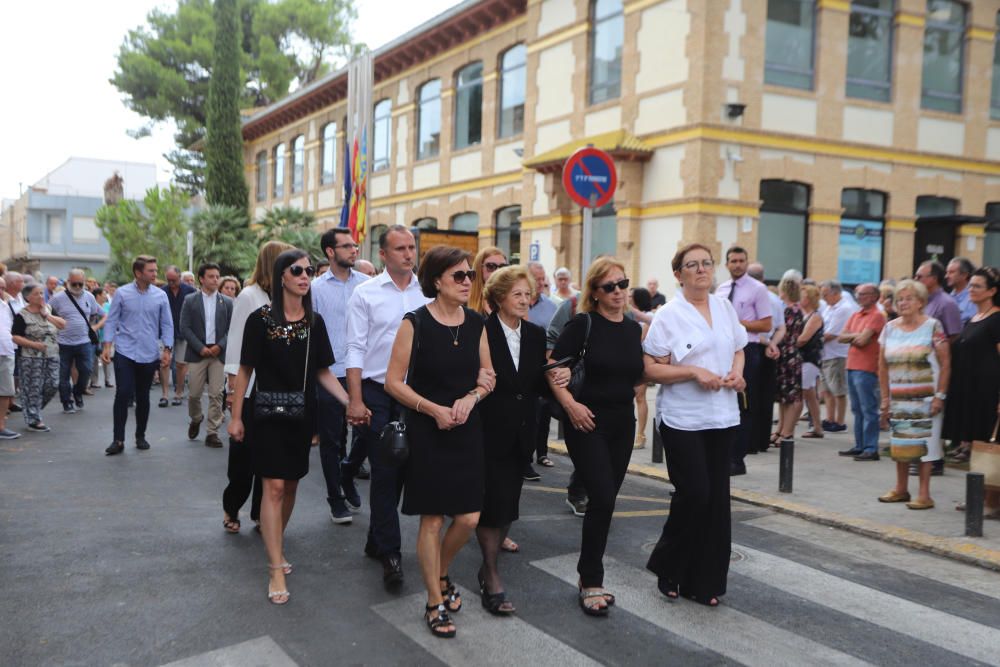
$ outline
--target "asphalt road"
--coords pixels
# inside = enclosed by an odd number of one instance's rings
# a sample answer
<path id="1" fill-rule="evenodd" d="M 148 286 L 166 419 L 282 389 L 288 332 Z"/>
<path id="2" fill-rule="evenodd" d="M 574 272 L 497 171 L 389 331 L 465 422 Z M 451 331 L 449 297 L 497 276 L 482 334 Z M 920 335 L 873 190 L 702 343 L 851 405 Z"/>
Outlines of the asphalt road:
<path id="1" fill-rule="evenodd" d="M 266 601 L 267 572 L 263 546 L 245 513 L 239 536 L 222 532 L 221 492 L 225 485 L 226 453 L 186 440 L 186 407 L 153 408 L 147 452 L 138 452 L 130 441 L 123 456 L 104 457 L 111 430 L 111 391 L 102 389 L 79 415 L 61 415 L 54 404 L 45 416 L 53 431 L 2 443 L 0 454 L 0 665 L 21 665 L 569 665 L 1000 664 L 1000 575 L 740 504 L 734 505 L 734 553 L 728 594 L 714 611 L 686 601 L 669 603 L 655 591 L 655 578 L 642 568 L 669 510 L 668 485 L 630 476 L 622 490 L 606 556 L 606 585 L 619 599 L 609 618 L 586 618 L 575 603 L 575 567 L 581 524 L 563 502 L 569 460 L 560 457 L 539 483 L 525 483 L 520 520 L 511 532 L 523 552 L 501 558 L 508 592 L 519 611 L 513 619 L 489 617 L 473 593 L 480 554 L 474 540 L 461 552 L 450 574 L 465 593 L 465 608 L 455 616 L 459 638 L 449 641 L 433 638 L 422 622 L 423 595 L 414 554 L 416 521 L 403 518 L 405 585 L 396 595 L 382 589 L 380 564 L 362 556 L 368 504 L 349 526 L 334 526 L 329 519 L 317 450 L 313 450 L 312 471 L 303 481 L 287 537 L 286 554 L 296 567 L 288 582 L 293 598 L 282 608 Z M 19 414 L 10 423 L 22 430 Z"/>

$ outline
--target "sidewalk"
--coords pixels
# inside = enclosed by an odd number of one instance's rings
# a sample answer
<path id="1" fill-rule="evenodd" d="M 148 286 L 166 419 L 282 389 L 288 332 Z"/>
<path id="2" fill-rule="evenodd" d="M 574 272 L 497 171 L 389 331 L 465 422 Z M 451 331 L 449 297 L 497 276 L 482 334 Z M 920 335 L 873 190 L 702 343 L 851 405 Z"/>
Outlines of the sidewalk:
<path id="1" fill-rule="evenodd" d="M 738 501 L 769 508 L 822 524 L 1000 571 L 1000 521 L 984 520 L 983 538 L 964 537 L 965 514 L 954 509 L 965 497 L 965 470 L 946 466 L 944 476 L 931 478 L 931 493 L 937 507 L 930 510 L 916 511 L 907 509 L 904 504 L 879 503 L 876 498 L 892 488 L 895 478 L 895 463 L 885 455 L 877 462 L 855 462 L 852 458 L 838 456 L 837 451 L 853 446 L 852 421 L 848 410 L 848 430 L 841 433 L 827 433 L 823 439 L 795 439 L 793 493 L 778 493 L 779 451 L 771 448 L 767 453 L 746 456 L 747 475 L 732 478 L 732 498 Z M 647 447 L 634 452 L 629 472 L 669 482 L 665 464 L 652 464 L 652 423 L 647 426 Z M 553 441 L 550 446 L 555 452 L 566 453 L 563 441 Z M 918 478 L 910 477 L 910 492 L 916 494 Z M 653 415 L 655 393 L 650 390 L 650 423 Z M 801 421 L 796 428 L 797 437 L 806 430 L 807 424 Z M 883 434 L 883 446 L 888 446 L 887 434 Z"/>

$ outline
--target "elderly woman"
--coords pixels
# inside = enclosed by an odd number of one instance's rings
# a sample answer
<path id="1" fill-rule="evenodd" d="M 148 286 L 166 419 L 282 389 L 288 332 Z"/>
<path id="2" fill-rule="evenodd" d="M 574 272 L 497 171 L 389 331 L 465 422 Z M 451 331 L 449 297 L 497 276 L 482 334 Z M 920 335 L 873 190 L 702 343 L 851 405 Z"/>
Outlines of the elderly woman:
<path id="1" fill-rule="evenodd" d="M 13 340 L 21 349 L 20 372 L 20 390 L 24 417 L 28 428 L 34 431 L 46 432 L 51 429 L 41 421 L 41 412 L 58 390 L 60 362 L 56 332 L 67 325 L 64 319 L 54 316 L 44 301 L 44 287 L 38 283 L 22 288 L 22 296 L 27 305 L 15 316 L 12 331 Z"/>
<path id="2" fill-rule="evenodd" d="M 658 576 L 658 589 L 672 601 L 680 595 L 709 606 L 717 606 L 726 589 L 730 551 L 731 529 L 729 484 L 730 454 L 740 421 L 737 393 L 744 390 L 743 367 L 747 335 L 731 302 L 711 293 L 715 264 L 710 249 L 700 244 L 691 244 L 678 250 L 671 263 L 680 287 L 673 300 L 657 311 L 644 343 L 646 377 L 662 385 L 657 400 L 657 412 L 670 478 L 676 489 L 667 523 L 646 567 Z"/>
<path id="3" fill-rule="evenodd" d="M 577 568 L 579 575 L 579 605 L 587 615 L 606 616 L 615 597 L 603 589 L 604 568 L 602 562 L 615 503 L 633 450 L 635 427 L 634 407 L 635 387 L 642 380 L 643 368 L 640 325 L 625 316 L 629 283 L 623 263 L 611 257 L 601 257 L 594 261 L 588 270 L 579 303 L 580 312 L 566 326 L 557 340 L 552 355 L 554 359 L 583 359 L 586 380 L 576 396 L 549 377 L 553 395 L 566 413 L 566 444 L 577 473 L 589 499 L 583 523 L 581 550 Z"/>
<path id="4" fill-rule="evenodd" d="M 824 438 L 818 398 L 818 385 L 822 360 L 824 333 L 824 322 L 818 311 L 820 299 L 820 291 L 815 285 L 805 285 L 802 289 L 802 298 L 800 303 L 804 317 L 803 330 L 796 342 L 802 356 L 802 369 L 801 373 L 804 402 L 808 410 L 812 425 L 812 429 L 803 434 L 802 438 Z"/>
<path id="5" fill-rule="evenodd" d="M 896 464 L 896 486 L 878 499 L 884 503 L 906 502 L 908 508 L 916 511 L 935 507 L 929 491 L 932 463 L 943 458 L 941 431 L 944 404 L 950 377 L 950 345 L 940 322 L 922 313 L 929 297 L 927 288 L 917 281 L 903 280 L 896 286 L 894 300 L 899 317 L 887 323 L 880 336 L 879 374 L 882 419 L 888 418 L 890 425 L 890 453 Z M 919 496 L 913 501 L 907 488 L 909 463 L 919 462 Z"/>
<path id="6" fill-rule="evenodd" d="M 487 247 L 480 250 L 476 255 L 471 268 L 475 273 L 468 302 L 468 308 L 487 316 L 490 312 L 490 306 L 484 295 L 484 286 L 488 279 L 495 271 L 508 266 L 507 260 L 502 250 L 496 247 Z"/>
<path id="7" fill-rule="evenodd" d="M 778 294 L 784 305 L 784 331 L 778 331 L 770 341 L 766 354 L 777 361 L 777 393 L 780 406 L 778 429 L 772 436 L 771 443 L 776 445 L 782 440 L 794 438 L 794 428 L 801 413 L 802 405 L 802 354 L 797 344 L 804 328 L 804 316 L 800 306 L 801 294 L 801 281 L 787 274 L 778 285 Z"/>
<path id="8" fill-rule="evenodd" d="M 238 279 L 234 276 L 231 275 L 222 277 L 219 284 L 219 292 L 233 299 L 237 297 L 240 291 L 240 284 Z"/>

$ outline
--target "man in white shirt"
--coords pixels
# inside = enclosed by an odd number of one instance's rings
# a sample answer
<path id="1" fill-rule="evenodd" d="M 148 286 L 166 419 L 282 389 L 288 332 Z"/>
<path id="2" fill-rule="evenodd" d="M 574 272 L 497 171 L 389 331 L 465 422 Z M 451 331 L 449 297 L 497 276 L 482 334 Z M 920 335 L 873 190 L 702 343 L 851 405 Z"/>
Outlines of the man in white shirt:
<path id="1" fill-rule="evenodd" d="M 14 369 L 15 349 L 11 332 L 14 316 L 10 308 L 5 304 L 0 304 L 0 439 L 5 440 L 15 439 L 21 437 L 20 433 L 7 429 L 6 424 L 8 409 L 12 401 L 15 392 L 14 383 Z M 0 289 L 6 289 L 4 278 L 0 278 Z"/>
<path id="2" fill-rule="evenodd" d="M 329 262 L 329 270 L 314 280 L 311 289 L 313 310 L 324 319 L 335 361 L 330 370 L 346 389 L 347 309 L 349 300 L 357 286 L 367 281 L 369 277 L 353 269 L 357 260 L 359 246 L 354 242 L 350 229 L 343 227 L 336 227 L 324 232 L 319 243 Z M 321 386 L 317 386 L 318 426 L 320 458 L 327 489 L 327 496 L 332 522 L 341 525 L 353 523 L 351 509 L 360 509 L 361 501 L 353 482 L 344 486 L 341 479 L 341 454 L 346 438 L 345 410 L 338 401 Z"/>
<path id="3" fill-rule="evenodd" d="M 846 430 L 847 383 L 846 362 L 849 345 L 836 341 L 851 315 L 858 310 L 856 304 L 846 298 L 841 284 L 834 280 L 823 281 L 820 287 L 821 296 L 827 306 L 821 313 L 824 328 L 822 361 L 823 399 L 826 405 L 827 419 L 823 420 L 822 425 L 824 431 L 841 432 Z"/>
<path id="4" fill-rule="evenodd" d="M 353 423 L 364 422 L 367 408 L 372 411 L 370 424 L 355 427 L 360 432 L 354 448 L 341 470 L 341 480 L 349 496 L 355 472 L 369 450 L 374 447 L 385 424 L 399 416 L 399 406 L 384 390 L 385 376 L 393 343 L 403 315 L 428 303 L 413 272 L 417 256 L 414 235 L 403 225 L 392 225 L 379 238 L 380 257 L 385 266 L 383 273 L 356 287 L 348 303 L 347 322 L 346 376 L 350 401 L 347 410 L 348 420 Z M 396 588 L 403 582 L 398 506 L 403 479 L 401 470 L 381 464 L 377 457 L 371 457 L 370 503 L 371 515 L 365 554 L 382 561 L 384 585 Z"/>

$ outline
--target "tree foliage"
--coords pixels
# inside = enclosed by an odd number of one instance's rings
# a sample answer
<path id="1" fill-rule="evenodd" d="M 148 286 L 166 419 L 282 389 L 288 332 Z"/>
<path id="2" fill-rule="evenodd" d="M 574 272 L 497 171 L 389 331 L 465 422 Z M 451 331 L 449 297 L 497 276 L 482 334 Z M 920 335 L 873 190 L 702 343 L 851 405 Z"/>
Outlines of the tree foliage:
<path id="1" fill-rule="evenodd" d="M 97 211 L 95 222 L 109 243 L 111 251 L 111 260 L 107 279 L 127 282 L 132 280 L 130 267 L 135 256 L 141 254 L 154 255 L 162 267 L 171 264 L 186 265 L 187 196 L 181 189 L 171 186 L 165 189 L 155 187 L 148 190 L 142 202 L 123 198 L 114 206 L 104 205 Z"/>
<path id="2" fill-rule="evenodd" d="M 193 215 L 190 222 L 194 237 L 194 263 L 196 267 L 205 262 L 214 262 L 220 264 L 223 275 L 234 275 L 242 279 L 249 275 L 254 265 L 259 245 L 257 235 L 251 231 L 245 207 L 210 206 Z"/>
<path id="3" fill-rule="evenodd" d="M 315 227 L 315 218 L 312 213 L 293 208 L 275 207 L 268 211 L 257 223 L 256 231 L 258 244 L 262 244 L 270 240 L 279 240 L 288 243 L 309 253 L 311 259 L 314 263 L 325 257 L 320 246 L 320 234 Z"/>

